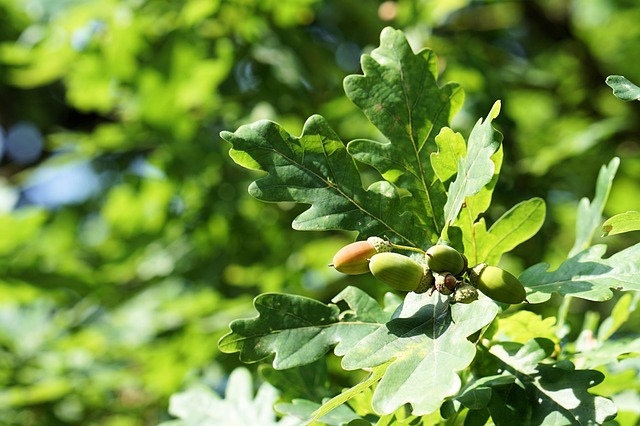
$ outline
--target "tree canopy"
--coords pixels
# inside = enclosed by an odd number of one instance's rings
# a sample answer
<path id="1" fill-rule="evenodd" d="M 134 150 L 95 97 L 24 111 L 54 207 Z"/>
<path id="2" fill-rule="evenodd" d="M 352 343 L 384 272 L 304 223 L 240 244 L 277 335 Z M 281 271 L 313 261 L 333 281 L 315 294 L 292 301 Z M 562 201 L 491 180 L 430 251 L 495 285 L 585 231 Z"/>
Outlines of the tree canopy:
<path id="1" fill-rule="evenodd" d="M 477 256 L 509 266 L 526 284 L 535 282 L 534 305 L 492 325 L 491 333 L 509 335 L 517 344 L 491 347 L 493 364 L 529 373 L 524 393 L 545 396 L 545 407 L 566 402 L 549 390 L 582 367 L 576 378 L 616 400 L 620 425 L 640 419 L 638 366 L 614 366 L 626 352 L 620 348 L 584 353 L 560 370 L 538 364 L 566 337 L 580 349 L 618 333 L 618 343 L 637 353 L 637 297 L 611 292 L 607 283 L 593 285 L 548 336 L 546 318 L 556 315 L 567 280 L 605 267 L 635 276 L 635 248 L 607 257 L 637 243 L 637 230 L 640 111 L 637 101 L 640 5 L 625 1 L 390 1 L 284 0 L 90 1 L 0 0 L 0 243 L 0 416 L 7 425 L 153 425 L 176 418 L 190 425 L 214 415 L 188 406 L 197 397 L 243 420 L 240 404 L 249 401 L 256 417 L 245 421 L 284 424 L 300 413 L 311 414 L 337 393 L 401 368 L 391 352 L 380 351 L 381 367 L 354 349 L 343 361 L 354 368 L 372 368 L 370 378 L 337 367 L 332 355 L 315 354 L 314 363 L 302 368 L 293 353 L 289 371 L 241 363 L 273 355 L 262 347 L 237 356 L 218 349 L 220 338 L 230 349 L 242 349 L 229 335 L 229 324 L 259 332 L 267 304 L 309 303 L 304 315 L 318 315 L 335 327 L 322 330 L 327 343 L 356 337 L 348 323 L 362 318 L 362 328 L 384 335 L 390 325 L 408 326 L 405 317 L 389 322 L 400 301 L 369 277 L 344 277 L 327 266 L 336 250 L 362 235 L 381 234 L 410 247 L 434 243 L 445 234 L 464 205 L 477 213 L 465 226 L 486 234 Z M 448 401 L 468 408 L 475 397 L 479 419 L 498 398 L 508 400 L 506 379 L 487 376 L 486 381 Z M 453 323 L 447 317 L 449 339 L 457 339 L 463 359 L 475 356 L 466 339 L 486 324 Z M 403 403 L 373 396 L 374 406 L 391 413 Z M 344 406 L 331 412 L 341 425 L 358 417 Z M 348 214 L 355 206 L 375 219 L 362 224 Z M 381 105 L 407 106 L 404 116 L 386 114 Z M 513 331 L 514 323 L 526 323 L 535 341 Z M 623 290 L 638 290 L 635 277 L 620 284 Z M 521 244 L 501 245 L 501 237 L 508 233 Z M 459 165 L 450 159 L 462 151 L 469 163 Z M 264 138 L 261 154 L 246 142 Z M 261 411 L 277 402 L 280 417 Z M 299 146 L 285 165 L 280 153 Z M 402 149 L 379 141 L 407 140 Z M 443 375 L 465 368 L 458 359 Z M 396 384 L 385 378 L 379 385 L 391 390 Z M 490 317 L 493 307 L 473 306 Z M 394 91 L 380 91 L 382 77 Z M 558 268 L 570 252 L 574 263 Z M 415 400 L 426 413 L 430 401 Z M 251 381 L 262 383 L 254 398 Z M 336 180 L 321 179 L 329 168 Z M 603 217 L 613 217 L 601 233 Z M 445 198 L 445 186 L 458 197 Z M 463 140 L 476 149 L 470 156 Z M 475 206 L 462 200 L 474 195 Z"/>

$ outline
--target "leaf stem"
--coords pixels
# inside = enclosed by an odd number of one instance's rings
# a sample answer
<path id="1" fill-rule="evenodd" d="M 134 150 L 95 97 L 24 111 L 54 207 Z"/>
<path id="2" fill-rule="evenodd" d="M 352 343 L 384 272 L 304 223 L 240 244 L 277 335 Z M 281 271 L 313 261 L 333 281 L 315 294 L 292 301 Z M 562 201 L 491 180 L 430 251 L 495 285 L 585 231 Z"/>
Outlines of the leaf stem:
<path id="1" fill-rule="evenodd" d="M 390 243 L 393 248 L 396 249 L 412 251 L 417 252 L 423 254 L 425 254 L 425 251 L 419 248 L 415 247 L 400 245 L 392 243 Z"/>
<path id="2" fill-rule="evenodd" d="M 557 329 L 556 334 L 561 340 L 568 335 L 569 331 L 569 327 L 566 323 L 568 314 L 573 297 L 567 294 L 563 299 L 563 300 L 559 307 L 558 311 L 557 324 Z"/>

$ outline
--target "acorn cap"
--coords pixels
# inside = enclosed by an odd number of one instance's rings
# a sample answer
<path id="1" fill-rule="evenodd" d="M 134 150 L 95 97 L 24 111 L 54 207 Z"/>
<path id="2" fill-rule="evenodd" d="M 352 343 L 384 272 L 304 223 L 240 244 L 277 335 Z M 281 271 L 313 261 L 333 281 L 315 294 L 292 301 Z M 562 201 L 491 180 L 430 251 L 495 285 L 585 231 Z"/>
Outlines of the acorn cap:
<path id="1" fill-rule="evenodd" d="M 453 293 L 452 298 L 454 303 L 462 303 L 467 304 L 472 302 L 478 299 L 478 290 L 474 286 L 467 282 L 463 282 L 463 283 L 459 285 L 455 292 Z"/>
<path id="2" fill-rule="evenodd" d="M 434 288 L 434 283 L 435 279 L 433 274 L 426 265 L 423 265 L 423 277 L 421 281 L 414 291 L 414 292 L 419 294 L 424 293 L 433 288 Z"/>

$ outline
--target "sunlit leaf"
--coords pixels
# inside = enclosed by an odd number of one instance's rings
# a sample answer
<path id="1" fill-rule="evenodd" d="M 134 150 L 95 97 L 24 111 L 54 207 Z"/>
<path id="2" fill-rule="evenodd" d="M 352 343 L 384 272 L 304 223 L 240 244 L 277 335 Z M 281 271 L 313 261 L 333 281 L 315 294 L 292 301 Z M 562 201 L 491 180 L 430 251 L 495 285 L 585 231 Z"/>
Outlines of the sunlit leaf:
<path id="1" fill-rule="evenodd" d="M 602 245 L 592 246 L 562 263 L 556 270 L 548 272 L 549 265 L 545 263 L 537 264 L 525 270 L 519 278 L 528 291 L 527 300 L 532 303 L 539 303 L 547 301 L 553 293 L 573 296 L 595 301 L 602 301 L 610 299 L 613 295 L 612 288 L 620 290 L 640 290 L 640 243 L 614 254 L 608 258 L 602 258 L 606 251 L 606 246 Z"/>
<path id="2" fill-rule="evenodd" d="M 537 198 L 532 198 L 518 204 L 503 214 L 490 228 L 482 238 L 478 239 L 477 243 L 476 262 L 485 262 L 492 265 L 496 265 L 499 261 L 502 255 L 510 251 L 536 234 L 542 226 L 545 218 L 546 209 L 544 200 Z"/>
<path id="3" fill-rule="evenodd" d="M 231 332 L 223 337 L 219 342 L 219 348 L 226 353 L 240 352 L 240 359 L 245 362 L 255 362 L 270 358 L 274 353 L 273 366 L 277 369 L 284 369 L 307 364 L 317 360 L 335 346 L 335 353 L 339 355 L 343 354 L 354 346 L 363 338 L 377 329 L 388 320 L 388 316 L 376 302 L 362 291 L 354 287 L 348 287 L 333 299 L 334 303 L 345 301 L 351 309 L 341 312 L 337 304 L 326 304 L 306 297 L 284 294 L 262 294 L 255 299 L 254 305 L 259 314 L 256 318 L 235 320 L 230 324 Z"/>
<path id="4" fill-rule="evenodd" d="M 402 31 L 386 28 L 381 32 L 380 45 L 370 53 L 362 56 L 362 68 L 365 75 L 352 75 L 345 79 L 344 86 L 348 97 L 363 110 L 369 119 L 387 139 L 387 141 L 355 140 L 348 144 L 349 152 L 358 160 L 375 167 L 385 179 L 410 192 L 412 209 L 423 221 L 424 233 L 429 239 L 420 243 L 435 242 L 443 226 L 442 209 L 446 201 L 445 190 L 431 167 L 430 154 L 436 150 L 435 138 L 442 128 L 449 125 L 451 118 L 461 107 L 464 95 L 459 85 L 450 82 L 441 87 L 437 85 L 438 69 L 437 60 L 433 51 L 425 48 L 415 55 Z"/>
<path id="5" fill-rule="evenodd" d="M 229 155 L 239 164 L 247 168 L 264 170 L 269 174 L 253 182 L 249 188 L 250 194 L 263 201 L 290 201 L 312 205 L 292 222 L 295 230 L 324 230 L 337 229 L 358 231 L 362 236 L 381 235 L 396 238 L 412 246 L 423 240 L 424 232 L 416 225 L 415 216 L 410 213 L 394 188 L 386 182 L 372 186 L 368 191 L 362 187 L 361 178 L 354 161 L 347 152 L 344 145 L 322 117 L 317 115 L 307 119 L 301 137 L 293 137 L 277 124 L 269 121 L 261 121 L 240 127 L 236 132 L 222 132 L 220 136 L 234 145 Z"/>
<path id="6" fill-rule="evenodd" d="M 587 368 L 594 368 L 609 364 L 616 363 L 622 358 L 630 355 L 637 356 L 640 352 L 640 339 L 636 336 L 623 333 L 616 335 L 617 331 L 630 320 L 631 314 L 637 309 L 640 298 L 640 293 L 627 293 L 620 297 L 611 311 L 610 315 L 604 319 L 598 328 L 595 337 L 592 332 L 586 335 L 590 338 L 580 347 L 576 346 L 575 362 L 582 367 Z"/>
<path id="7" fill-rule="evenodd" d="M 617 97 L 623 100 L 627 101 L 640 100 L 640 88 L 636 85 L 623 76 L 615 75 L 610 75 L 605 80 L 606 84 L 610 86 L 613 90 L 613 94 Z"/>
<path id="8" fill-rule="evenodd" d="M 460 213 L 454 225 L 459 226 L 460 223 L 467 222 L 469 227 L 475 222 L 481 214 L 485 212 L 490 207 L 493 192 L 498 181 L 499 175 L 502 165 L 504 155 L 502 145 L 501 145 L 495 153 L 490 157 L 494 165 L 494 170 L 493 175 L 490 180 L 481 190 L 474 194 L 466 197 L 461 214 Z"/>
<path id="9" fill-rule="evenodd" d="M 495 186 L 498 180 L 503 158 L 503 150 L 501 145 L 500 148 L 492 155 L 491 160 L 494 164 L 494 171 L 493 176 L 489 182 L 480 191 L 473 195 L 466 197 L 462 210 L 454 222 L 454 224 L 448 229 L 447 238 L 451 244 L 463 251 L 469 261 L 472 265 L 485 261 L 479 252 L 480 246 L 491 239 L 487 237 L 487 232 L 485 219 L 479 216 L 489 208 Z"/>
<path id="10" fill-rule="evenodd" d="M 466 156 L 466 144 L 462 135 L 445 126 L 436 137 L 435 141 L 439 150 L 431 154 L 430 158 L 433 169 L 440 181 L 444 183 L 453 177 L 458 172 L 458 161 Z"/>
<path id="11" fill-rule="evenodd" d="M 359 383 L 351 388 L 341 393 L 335 397 L 325 402 L 316 410 L 312 414 L 311 422 L 320 419 L 324 419 L 326 415 L 341 406 L 346 402 L 378 383 L 386 371 L 388 363 L 373 368 L 369 376 L 364 379 Z"/>
<path id="12" fill-rule="evenodd" d="M 629 320 L 632 313 L 637 309 L 640 298 L 640 293 L 627 293 L 620 297 L 613 308 L 609 317 L 603 320 L 598 329 L 597 339 L 602 342 L 606 340 L 610 337 L 624 324 Z"/>
<path id="13" fill-rule="evenodd" d="M 543 318 L 535 313 L 527 310 L 521 310 L 507 316 L 501 316 L 497 321 L 497 329 L 495 332 L 494 338 L 499 341 L 510 341 L 523 344 L 536 337 L 540 337 L 548 339 L 552 341 L 558 341 L 555 335 L 556 327 L 556 317 L 551 317 Z"/>
<path id="14" fill-rule="evenodd" d="M 553 351 L 553 343 L 545 339 L 537 338 L 524 345 L 511 345 L 507 347 L 496 345 L 492 346 L 491 353 L 498 357 L 517 378 L 526 391 L 529 399 L 533 399 L 535 403 L 531 405 L 531 424 L 535 425 L 558 424 L 600 424 L 614 417 L 617 409 L 611 400 L 589 393 L 588 389 L 602 382 L 604 376 L 601 372 L 593 370 L 577 370 L 571 362 L 563 361 L 552 364 L 542 363 Z"/>
<path id="15" fill-rule="evenodd" d="M 492 127 L 492 120 L 496 118 L 500 111 L 500 104 L 498 100 L 494 105 L 484 121 L 480 119 L 473 128 L 467 146 L 467 153 L 464 159 L 459 159 L 456 178 L 449 187 L 447 202 L 444 207 L 445 223 L 450 225 L 455 220 L 462 207 L 466 197 L 476 194 L 487 184 L 491 181 L 494 175 L 494 164 L 490 157 L 499 149 L 503 135 Z"/>
<path id="16" fill-rule="evenodd" d="M 463 209 L 461 214 L 455 223 L 455 227 L 449 230 L 448 237 L 455 242 L 459 237 L 458 232 L 462 231 L 462 242 L 465 254 L 472 265 L 483 262 L 493 265 L 497 265 L 503 254 L 510 251 L 536 234 L 542 226 L 546 215 L 546 207 L 543 199 L 537 198 L 532 198 L 516 205 L 506 212 L 487 230 L 484 217 L 473 224 L 473 217 L 481 212 L 473 213 L 475 208 L 479 208 L 483 200 L 477 197 L 470 197 L 471 202 Z M 481 196 L 490 200 L 491 192 L 487 191 Z"/>
<path id="17" fill-rule="evenodd" d="M 640 211 L 630 211 L 613 216 L 605 221 L 602 225 L 602 230 L 605 236 L 620 234 L 622 233 L 640 230 Z"/>
<path id="18" fill-rule="evenodd" d="M 286 399 L 301 398 L 312 400 L 319 400 L 332 395 L 330 385 L 330 379 L 328 373 L 327 363 L 323 359 L 319 361 L 297 367 L 281 370 L 277 370 L 269 365 L 262 365 L 259 371 L 261 376 L 269 383 L 280 390 L 282 397 Z"/>
<path id="19" fill-rule="evenodd" d="M 595 368 L 610 364 L 619 362 L 622 358 L 630 356 L 636 357 L 640 355 L 640 338 L 626 337 L 620 337 L 622 338 L 607 340 L 599 343 L 594 347 L 588 349 L 575 355 L 575 362 L 584 368 Z"/>
<path id="20" fill-rule="evenodd" d="M 594 198 L 590 203 L 587 198 L 583 198 L 580 202 L 576 220 L 576 240 L 569 254 L 570 257 L 576 254 L 589 246 L 596 231 L 599 230 L 602 222 L 602 212 L 604 208 L 610 192 L 612 184 L 620 162 L 618 157 L 612 159 L 607 166 L 602 166 L 599 173 L 596 185 L 596 192 Z"/>
<path id="21" fill-rule="evenodd" d="M 276 411 L 283 414 L 300 419 L 298 425 L 316 425 L 315 420 L 311 421 L 309 419 L 313 418 L 313 413 L 320 409 L 320 404 L 307 400 L 295 399 L 288 403 L 280 403 L 275 406 Z M 334 426 L 351 425 L 351 421 L 363 419 L 346 405 L 340 405 L 330 412 L 327 412 L 320 420 L 320 424 Z"/>
<path id="22" fill-rule="evenodd" d="M 390 414 L 406 403 L 412 404 L 414 415 L 428 414 L 437 410 L 445 398 L 454 394 L 459 390 L 461 382 L 457 372 L 467 367 L 473 359 L 476 347 L 466 338 L 491 322 L 497 313 L 497 305 L 485 300 L 477 301 L 468 305 L 460 304 L 450 306 L 446 299 L 435 296 L 419 295 L 410 293 L 405 300 L 401 310 L 393 319 L 363 339 L 344 355 L 342 366 L 347 369 L 371 368 L 393 360 L 374 392 L 373 407 L 378 413 Z M 415 389 L 429 389 L 429 392 L 416 392 Z"/>
<path id="23" fill-rule="evenodd" d="M 277 389 L 266 383 L 261 385 L 254 396 L 252 376 L 246 368 L 237 368 L 229 376 L 224 399 L 208 388 L 203 386 L 195 386 L 183 392 L 175 394 L 170 398 L 169 413 L 179 419 L 161 424 L 167 426 L 238 425 L 268 425 L 291 426 L 298 424 L 298 419 L 289 416 L 278 420 L 272 408 L 279 396 Z"/>

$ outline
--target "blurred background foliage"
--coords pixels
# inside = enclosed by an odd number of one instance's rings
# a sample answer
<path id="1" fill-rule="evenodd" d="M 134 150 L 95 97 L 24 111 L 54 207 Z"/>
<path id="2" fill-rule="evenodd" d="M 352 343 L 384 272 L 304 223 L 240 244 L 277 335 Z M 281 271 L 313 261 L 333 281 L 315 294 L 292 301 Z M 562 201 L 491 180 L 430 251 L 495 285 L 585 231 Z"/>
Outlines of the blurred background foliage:
<path id="1" fill-rule="evenodd" d="M 261 118 L 277 121 L 298 135 L 307 116 L 316 113 L 324 115 L 342 138 L 379 137 L 374 128 L 343 94 L 342 79 L 359 71 L 359 56 L 377 46 L 381 29 L 388 24 L 405 31 L 415 51 L 429 46 L 439 55 L 443 81 L 458 81 L 466 91 L 466 102 L 453 127 L 466 135 L 478 118 L 485 116 L 496 99 L 503 100 L 503 112 L 494 124 L 505 134 L 505 162 L 488 222 L 521 200 L 540 195 L 547 201 L 549 215 L 542 233 L 504 259 L 515 272 L 543 260 L 557 266 L 573 245 L 575 209 L 580 197 L 592 197 L 598 169 L 615 155 L 623 158 L 606 211 L 607 216 L 638 208 L 640 168 L 640 106 L 616 99 L 604 82 L 607 75 L 620 74 L 640 82 L 636 60 L 640 55 L 640 4 L 627 0 L 534 0 L 522 1 L 350 0 L 186 0 L 179 3 L 161 0 L 0 0 L 0 345 L 0 417 L 6 425 L 149 425 L 168 419 L 168 397 L 196 380 L 222 390 L 227 374 L 239 364 L 237 357 L 220 354 L 215 344 L 233 318 L 253 316 L 251 301 L 258 293 L 276 291 L 306 295 L 327 301 L 349 282 L 381 298 L 383 290 L 368 278 L 343 277 L 326 267 L 335 251 L 354 237 L 340 233 L 293 232 L 289 223 L 305 206 L 260 203 L 247 196 L 246 186 L 258 176 L 241 170 L 229 158 L 218 133 Z M 636 242 L 637 233 L 607 238 L 611 252 Z M 350 385 L 354 379 L 333 368 L 332 386 Z M 607 309 L 576 304 L 578 325 L 584 309 Z"/>

